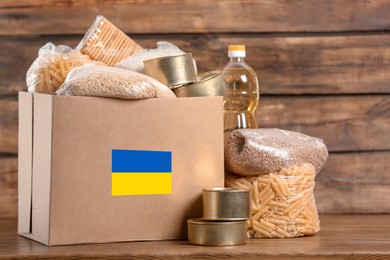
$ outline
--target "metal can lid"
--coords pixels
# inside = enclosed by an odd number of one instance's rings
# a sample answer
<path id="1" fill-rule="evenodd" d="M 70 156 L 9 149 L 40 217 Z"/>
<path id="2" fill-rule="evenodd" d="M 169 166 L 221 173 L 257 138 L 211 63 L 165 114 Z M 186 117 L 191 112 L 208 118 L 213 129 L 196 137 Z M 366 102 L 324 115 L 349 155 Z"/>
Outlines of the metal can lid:
<path id="1" fill-rule="evenodd" d="M 175 93 L 178 97 L 189 97 L 212 96 L 223 96 L 226 91 L 226 83 L 222 76 L 221 71 L 213 70 L 215 71 L 211 71 L 199 74 L 196 82 L 188 84 L 178 88 L 173 89 Z"/>
<path id="2" fill-rule="evenodd" d="M 226 187 L 211 187 L 207 188 L 204 188 L 203 191 L 206 192 L 229 192 L 227 193 L 233 192 L 244 193 L 248 193 L 251 191 L 247 190 L 243 190 L 234 188 Z"/>
<path id="3" fill-rule="evenodd" d="M 246 220 L 250 218 L 251 214 L 251 194 L 249 190 L 244 190 L 232 188 L 218 187 L 204 188 L 202 193 L 203 203 L 203 219 L 212 220 L 220 220 L 229 221 Z"/>
<path id="4" fill-rule="evenodd" d="M 183 85 L 191 83 L 196 81 L 196 75 L 195 68 L 191 52 L 178 55 L 161 57 L 152 59 L 144 60 L 145 70 L 145 74 L 158 80 L 172 89 L 177 88 Z"/>

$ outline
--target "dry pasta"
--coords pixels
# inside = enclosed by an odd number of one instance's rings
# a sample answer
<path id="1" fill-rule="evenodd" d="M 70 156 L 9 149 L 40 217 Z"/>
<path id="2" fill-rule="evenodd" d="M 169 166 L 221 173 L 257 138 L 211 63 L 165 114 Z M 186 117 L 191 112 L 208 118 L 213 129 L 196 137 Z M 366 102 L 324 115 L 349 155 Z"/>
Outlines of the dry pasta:
<path id="1" fill-rule="evenodd" d="M 273 238 L 296 237 L 307 235 L 312 235 L 319 231 L 319 219 L 313 193 L 315 173 L 315 167 L 311 164 L 304 164 L 300 166 L 292 166 L 288 168 L 284 168 L 276 172 L 255 177 L 251 176 L 247 178 L 230 174 L 226 175 L 226 186 L 230 187 L 243 189 L 252 191 L 252 216 L 248 224 L 248 238 Z"/>
<path id="2" fill-rule="evenodd" d="M 34 93 L 54 94 L 57 90 L 64 82 L 70 70 L 78 66 L 90 64 L 104 65 L 92 60 L 86 55 L 83 55 L 78 51 L 73 50 L 69 47 L 64 45 L 56 46 L 51 43 L 46 43 L 39 51 L 39 55 L 30 67 L 26 76 L 26 81 L 29 92 Z"/>

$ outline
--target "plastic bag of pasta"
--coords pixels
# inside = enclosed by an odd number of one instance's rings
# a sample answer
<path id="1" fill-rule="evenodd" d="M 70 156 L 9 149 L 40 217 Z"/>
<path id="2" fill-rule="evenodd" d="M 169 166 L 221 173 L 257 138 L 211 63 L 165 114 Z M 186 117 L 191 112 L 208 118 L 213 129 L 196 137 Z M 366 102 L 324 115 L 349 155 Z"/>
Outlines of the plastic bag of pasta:
<path id="1" fill-rule="evenodd" d="M 315 167 L 311 164 L 304 164 L 300 166 L 292 166 L 273 173 L 263 175 L 243 177 L 231 174 L 227 175 L 225 181 L 228 187 L 251 190 L 252 194 L 252 215 L 248 227 L 248 238 L 273 238 L 296 237 L 315 234 L 320 230 L 318 214 L 313 193 L 315 173 Z"/>
<path id="2" fill-rule="evenodd" d="M 26 81 L 29 93 L 36 93 L 54 94 L 57 90 L 64 82 L 70 70 L 78 66 L 90 63 L 100 64 L 91 60 L 87 55 L 83 55 L 78 51 L 72 50 L 70 47 L 63 45 L 56 46 L 50 42 L 40 48 L 38 56 L 28 70 L 26 76 Z"/>
<path id="3" fill-rule="evenodd" d="M 314 234 L 320 230 L 319 219 L 314 197 L 315 177 L 326 161 L 328 154 L 327 150 L 322 140 L 295 132 L 277 129 L 245 129 L 232 131 L 225 148 L 225 159 L 227 171 L 225 183 L 228 187 L 251 190 L 252 194 L 252 215 L 248 227 L 248 238 L 273 238 L 296 237 Z"/>

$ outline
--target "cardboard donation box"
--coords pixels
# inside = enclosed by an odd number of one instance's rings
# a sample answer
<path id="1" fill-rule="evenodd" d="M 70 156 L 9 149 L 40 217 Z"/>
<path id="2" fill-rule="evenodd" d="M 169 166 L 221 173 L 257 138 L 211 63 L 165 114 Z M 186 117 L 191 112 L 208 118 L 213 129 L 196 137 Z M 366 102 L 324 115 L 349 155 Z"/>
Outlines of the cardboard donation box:
<path id="1" fill-rule="evenodd" d="M 106 98 L 54 96 L 19 92 L 19 207 L 18 234 L 48 245 L 56 245 L 146 240 L 181 239 L 186 238 L 186 219 L 202 216 L 201 201 L 202 188 L 214 186 L 224 186 L 223 142 L 223 112 L 222 97 L 132 100 L 134 101 Z"/>

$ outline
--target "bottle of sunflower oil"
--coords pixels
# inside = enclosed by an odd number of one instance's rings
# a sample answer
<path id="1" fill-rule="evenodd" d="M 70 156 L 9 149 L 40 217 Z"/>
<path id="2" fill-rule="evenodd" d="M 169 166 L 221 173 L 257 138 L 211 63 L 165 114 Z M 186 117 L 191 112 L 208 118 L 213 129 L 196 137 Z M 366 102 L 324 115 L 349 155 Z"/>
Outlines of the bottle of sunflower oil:
<path id="1" fill-rule="evenodd" d="M 222 74 L 227 84 L 227 90 L 224 96 L 224 125 L 225 141 L 230 132 L 236 129 L 245 128 L 259 128 L 254 114 L 258 105 L 259 99 L 259 93 L 258 80 L 255 72 L 244 60 L 246 56 L 245 45 L 228 45 L 228 56 L 230 60 L 223 70 Z"/>

